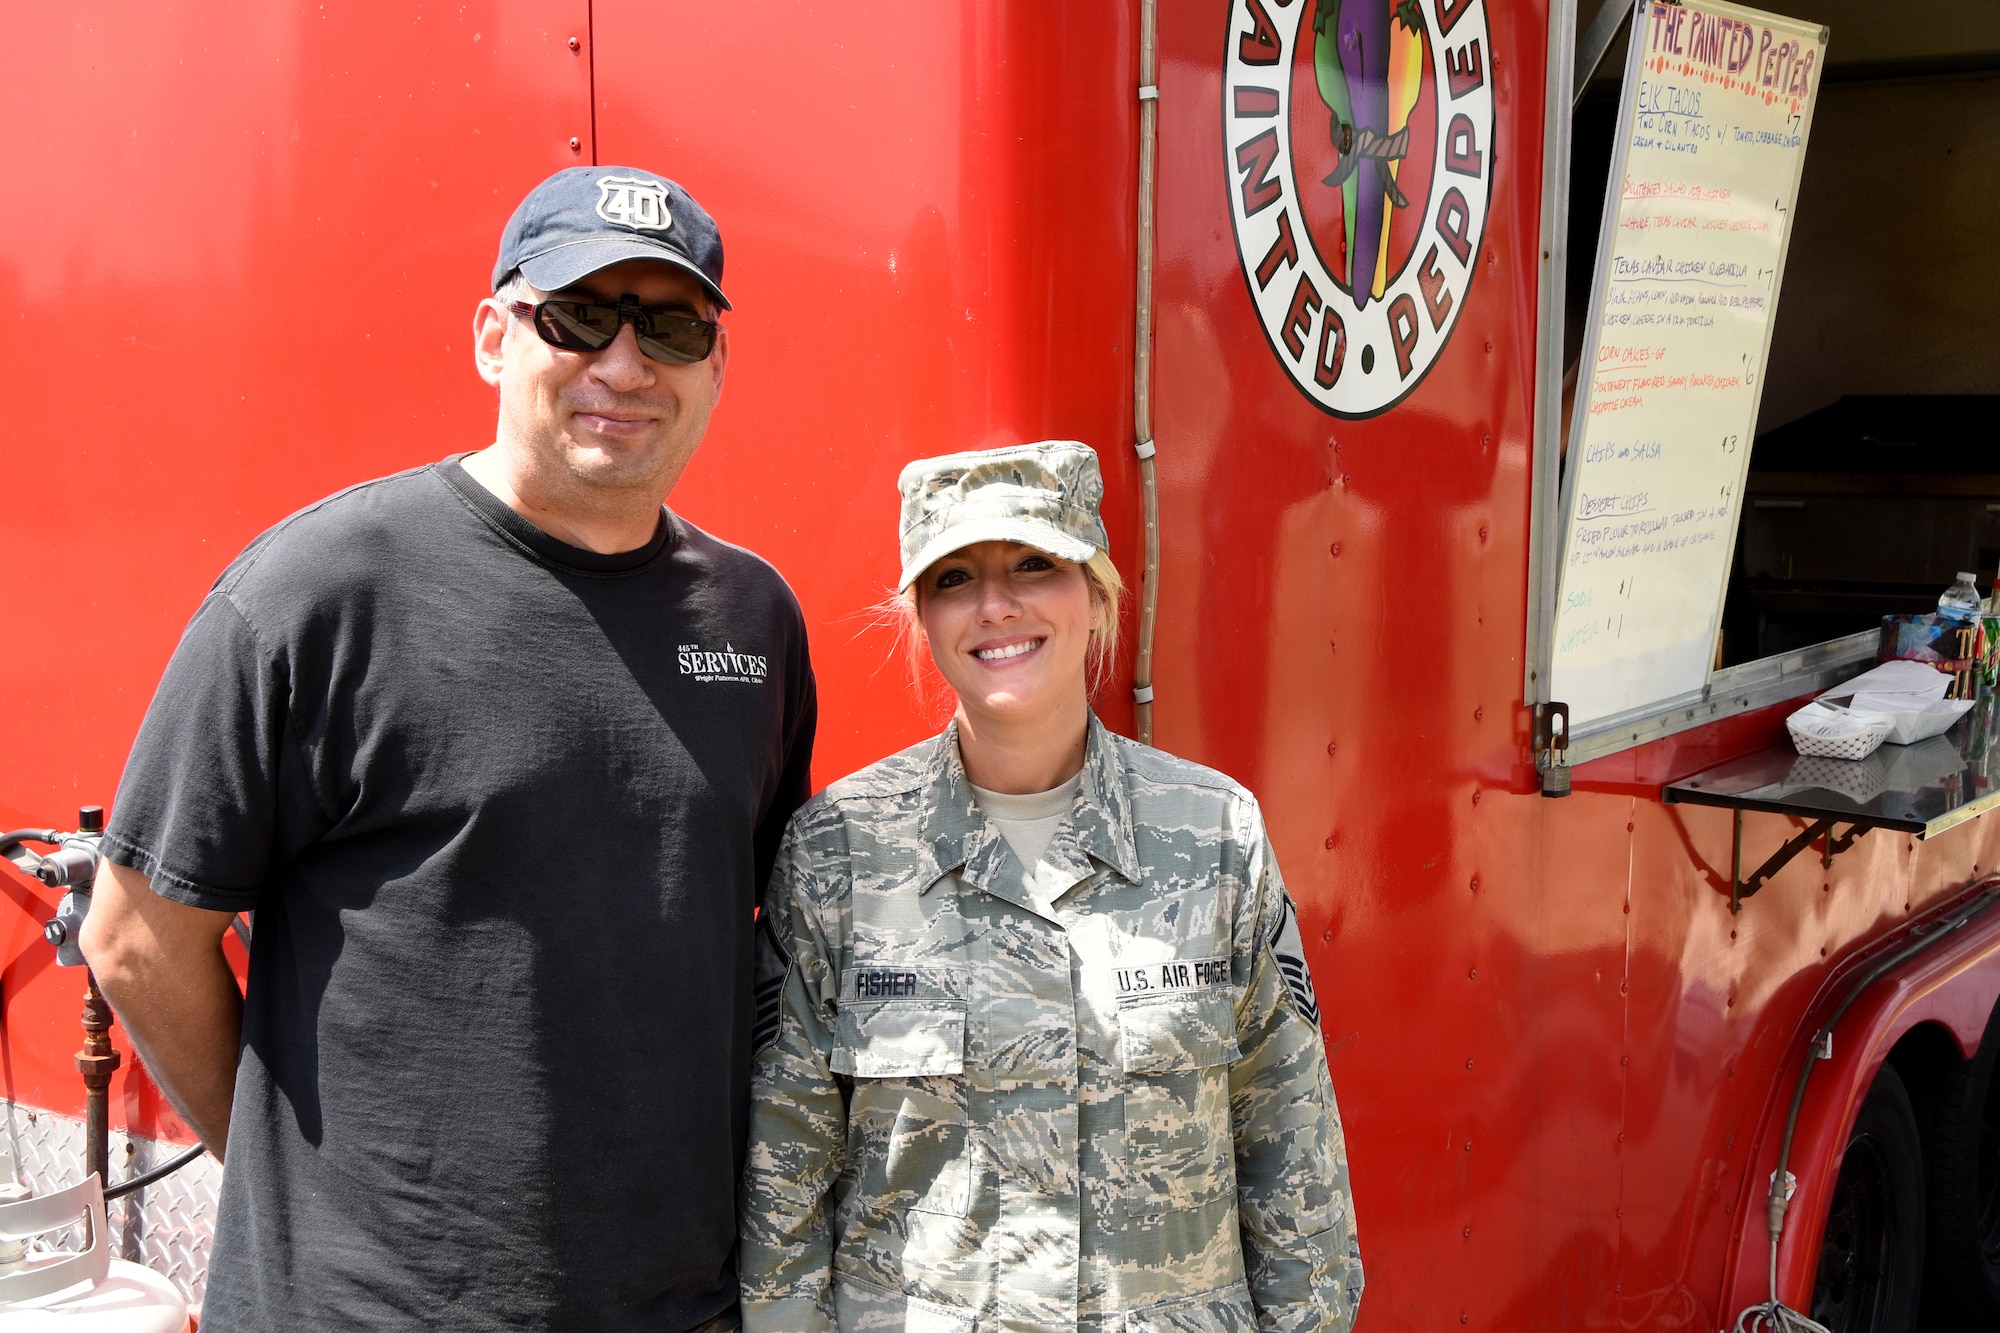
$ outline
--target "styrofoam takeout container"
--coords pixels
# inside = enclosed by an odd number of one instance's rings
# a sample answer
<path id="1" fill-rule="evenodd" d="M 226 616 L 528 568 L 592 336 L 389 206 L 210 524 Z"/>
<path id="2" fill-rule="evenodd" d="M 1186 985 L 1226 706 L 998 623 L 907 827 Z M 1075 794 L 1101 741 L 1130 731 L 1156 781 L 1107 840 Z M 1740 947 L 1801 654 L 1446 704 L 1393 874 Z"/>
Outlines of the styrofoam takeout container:
<path id="1" fill-rule="evenodd" d="M 1820 696 L 1828 701 L 1843 704 L 1856 715 L 1878 717 L 1889 721 L 1891 729 L 1886 742 L 1899 745 L 1908 745 L 1941 735 L 1975 706 L 1975 701 L 1968 699 L 1923 699 L 1909 695 L 1855 695 L 1844 699 L 1838 694 Z"/>

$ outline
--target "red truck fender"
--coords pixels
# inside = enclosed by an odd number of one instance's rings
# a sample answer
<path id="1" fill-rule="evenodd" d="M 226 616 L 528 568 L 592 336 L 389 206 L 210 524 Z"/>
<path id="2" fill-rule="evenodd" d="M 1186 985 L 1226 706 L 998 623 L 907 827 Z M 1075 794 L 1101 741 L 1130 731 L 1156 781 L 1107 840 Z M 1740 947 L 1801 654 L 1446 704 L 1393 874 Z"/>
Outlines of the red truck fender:
<path id="1" fill-rule="evenodd" d="M 1831 1056 L 1815 1059 L 1798 1110 L 1786 1167 L 1796 1179 L 1776 1260 L 1777 1295 L 1788 1307 L 1805 1311 L 1811 1303 L 1830 1201 L 1863 1100 L 1892 1051 L 1915 1096 L 1930 1065 L 1953 1058 L 1970 1060 L 1978 1050 L 2000 996 L 2000 909 L 2000 881 L 1997 874 L 1974 883 L 1903 929 L 1878 938 L 1829 975 L 1789 1042 L 1790 1053 L 1770 1091 L 1752 1160 L 1756 1165 L 1739 1186 L 1721 1326 L 1729 1328 L 1736 1312 L 1771 1299 L 1770 1244 L 1766 1204 L 1802 1066 L 1810 1057 L 1830 1016 L 1834 1018 Z M 1871 980 L 1870 974 L 1899 953 L 1917 951 Z"/>

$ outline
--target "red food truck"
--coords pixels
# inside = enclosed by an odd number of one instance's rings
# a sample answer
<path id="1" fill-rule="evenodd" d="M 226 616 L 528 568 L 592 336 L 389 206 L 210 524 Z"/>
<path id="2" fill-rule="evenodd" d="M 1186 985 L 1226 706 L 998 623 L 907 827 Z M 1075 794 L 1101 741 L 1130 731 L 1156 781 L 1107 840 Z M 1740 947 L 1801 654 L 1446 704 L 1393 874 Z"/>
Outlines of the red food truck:
<path id="1" fill-rule="evenodd" d="M 257 532 L 339 487 L 488 443 L 495 404 L 472 370 L 468 322 L 512 203 L 555 168 L 639 162 L 690 184 L 727 234 L 734 350 L 728 391 L 674 507 L 775 562 L 808 610 L 822 702 L 818 785 L 931 732 L 942 719 L 865 616 L 895 573 L 893 478 L 910 457 L 1050 437 L 1095 445 L 1137 645 L 1098 704 L 1107 724 L 1226 771 L 1259 793 L 1304 930 L 1347 1130 L 1366 1271 L 1364 1330 L 1797 1328 L 1772 1300 L 1839 1330 L 2000 1327 L 2000 838 L 1988 703 L 1936 740 L 1802 771 L 1786 717 L 1875 659 L 1881 617 L 1927 613 L 1958 572 L 2000 565 L 2000 293 L 1989 254 L 2000 162 L 2000 10 L 1935 1 L 1771 0 L 1786 22 L 1695 0 L 1180 0 L 1061 5 L 780 1 L 697 7 L 608 0 L 77 2 L 13 8 L 5 54 L 7 205 L 0 226 L 0 579 L 13 633 L 1 661 L 0 827 L 24 831 L 0 885 L 0 1110 L 21 1181 L 38 1193 L 78 1180 L 91 1157 L 83 1063 L 108 1090 L 105 1179 L 130 1182 L 193 1143 L 113 1024 L 78 1061 L 84 970 L 59 963 L 61 864 L 50 841 L 108 802 L 158 674 L 209 583 Z M 202 1158 L 111 1202 L 106 1242 L 199 1298 L 220 1167 Z M 1592 468 L 1680 461 L 1692 420 L 1735 392 L 1750 415 L 1697 461 L 1734 470 L 1700 508 Z M 1639 180 L 1633 161 L 1695 143 L 1772 150 L 1771 205 L 1739 183 L 1732 214 L 1695 169 Z M 1710 226 L 1772 241 L 1768 265 L 1677 269 L 1669 228 Z M 1763 331 L 1728 383 L 1653 363 L 1734 318 Z M 1776 131 L 1705 112 L 1756 82 Z M 1626 399 L 1658 438 L 1605 434 Z"/>

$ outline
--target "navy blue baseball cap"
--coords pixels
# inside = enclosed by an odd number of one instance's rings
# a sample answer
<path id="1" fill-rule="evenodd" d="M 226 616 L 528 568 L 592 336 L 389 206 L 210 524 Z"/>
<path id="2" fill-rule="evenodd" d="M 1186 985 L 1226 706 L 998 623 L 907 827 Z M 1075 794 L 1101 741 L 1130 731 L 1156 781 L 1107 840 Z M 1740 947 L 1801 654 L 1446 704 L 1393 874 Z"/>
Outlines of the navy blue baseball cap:
<path id="1" fill-rule="evenodd" d="M 517 268 L 534 288 L 556 292 L 603 268 L 630 260 L 650 260 L 671 264 L 692 274 L 724 310 L 732 308 L 721 287 L 724 248 L 714 220 L 682 187 L 668 179 L 640 169 L 616 166 L 577 167 L 561 170 L 537 185 L 520 203 L 504 229 L 492 283 L 496 292 Z"/>

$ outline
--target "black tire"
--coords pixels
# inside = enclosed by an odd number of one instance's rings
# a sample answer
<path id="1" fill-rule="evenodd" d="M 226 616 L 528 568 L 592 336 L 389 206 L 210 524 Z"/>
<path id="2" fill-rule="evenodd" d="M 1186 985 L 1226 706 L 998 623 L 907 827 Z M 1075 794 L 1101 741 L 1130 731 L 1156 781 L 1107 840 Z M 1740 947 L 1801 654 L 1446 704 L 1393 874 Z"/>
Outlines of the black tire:
<path id="1" fill-rule="evenodd" d="M 1928 1245 L 1924 1298 L 1925 1327 L 1959 1333 L 1983 1333 L 2000 1328 L 2000 1080 L 1995 1071 L 2000 1059 L 2000 1006 L 1996 1008 L 1973 1060 L 1948 1059 L 1924 1118 L 1924 1147 L 1928 1171 Z"/>
<path id="2" fill-rule="evenodd" d="M 1909 1095 L 1894 1068 L 1884 1064 L 1864 1100 L 1849 1139 L 1829 1207 L 1810 1314 L 1833 1333 L 1909 1333 L 1916 1323 L 1924 1264 L 1925 1182 L 1919 1131 Z"/>

